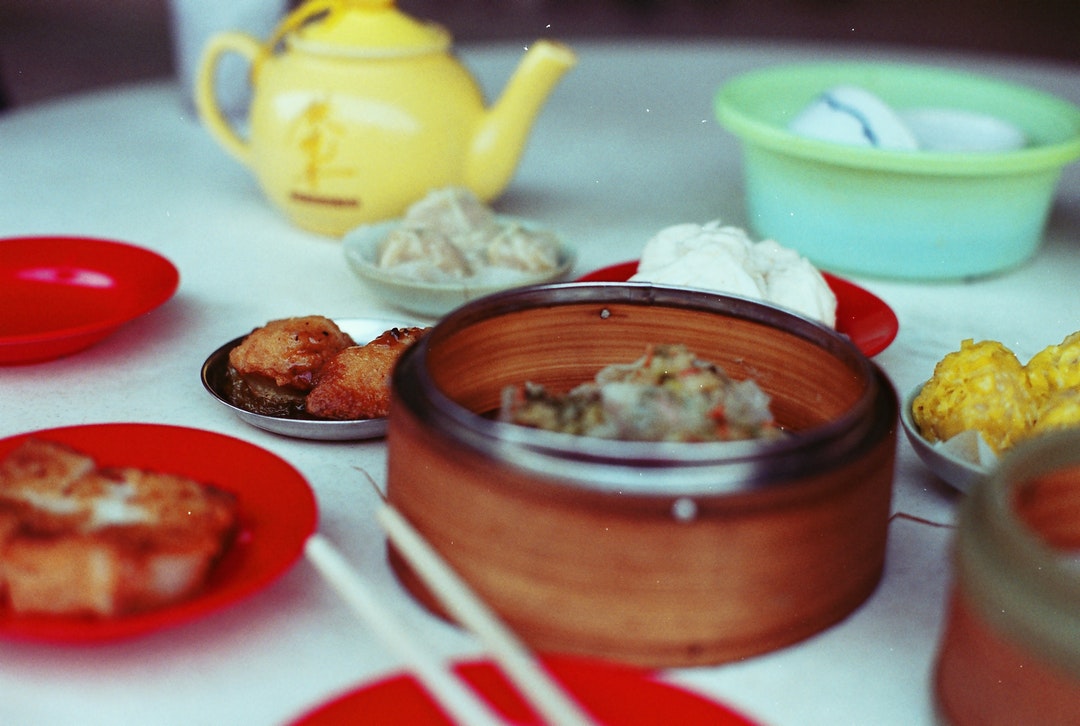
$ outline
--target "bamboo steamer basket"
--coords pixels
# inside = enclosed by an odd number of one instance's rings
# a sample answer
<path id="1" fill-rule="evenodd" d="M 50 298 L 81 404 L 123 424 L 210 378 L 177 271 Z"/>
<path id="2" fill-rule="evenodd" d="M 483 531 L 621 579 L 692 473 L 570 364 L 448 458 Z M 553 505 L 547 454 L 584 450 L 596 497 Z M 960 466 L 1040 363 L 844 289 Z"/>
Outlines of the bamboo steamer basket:
<path id="1" fill-rule="evenodd" d="M 523 640 L 538 651 L 587 655 L 655 667 L 719 663 L 769 651 L 809 637 L 848 615 L 874 591 L 883 570 L 896 441 L 897 395 L 886 378 L 852 343 L 828 328 L 770 306 L 734 297 L 632 284 L 551 284 L 492 295 L 452 311 L 402 357 L 394 371 L 388 433 L 388 498 Z M 658 443 L 611 441 L 536 430 L 493 420 L 504 387 L 531 381 L 562 391 L 592 378 L 605 365 L 639 359 L 648 344 L 683 343 L 736 378 L 753 378 L 770 395 L 776 421 L 797 434 L 775 442 Z M 391 546 L 389 560 L 405 586 L 430 608 L 439 611 L 431 595 Z"/>
<path id="2" fill-rule="evenodd" d="M 942 721 L 956 726 L 1008 724 L 1072 725 L 1080 722 L 1080 431 L 1072 430 L 1034 439 L 1007 454 L 994 474 L 971 490 L 961 509 L 955 545 L 955 577 L 935 670 L 936 700 Z"/>

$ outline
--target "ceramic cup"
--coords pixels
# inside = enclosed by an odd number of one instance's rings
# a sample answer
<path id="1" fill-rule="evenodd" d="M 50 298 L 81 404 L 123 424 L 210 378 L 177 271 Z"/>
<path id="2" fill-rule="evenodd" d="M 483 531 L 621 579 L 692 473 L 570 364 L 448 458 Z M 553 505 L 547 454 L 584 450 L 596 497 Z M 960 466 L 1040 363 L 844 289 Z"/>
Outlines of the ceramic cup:
<path id="1" fill-rule="evenodd" d="M 1080 498 L 1080 429 L 1058 431 L 1023 442 L 1008 452 L 992 475 L 974 486 L 962 504 L 954 548 L 954 580 L 934 673 L 934 687 L 940 723 L 952 726 L 989 726 L 1038 723 L 1043 726 L 1074 725 L 1080 710 L 1080 520 L 1076 515 Z"/>
<path id="2" fill-rule="evenodd" d="M 202 52 L 210 38 L 218 33 L 228 31 L 243 31 L 259 38 L 267 38 L 287 9 L 288 0 L 230 0 L 224 3 L 213 0 L 169 0 L 170 21 L 175 65 L 184 104 L 194 115 L 194 84 Z M 245 116 L 251 93 L 246 62 L 237 55 L 222 60 L 216 85 L 220 107 L 231 117 Z"/>

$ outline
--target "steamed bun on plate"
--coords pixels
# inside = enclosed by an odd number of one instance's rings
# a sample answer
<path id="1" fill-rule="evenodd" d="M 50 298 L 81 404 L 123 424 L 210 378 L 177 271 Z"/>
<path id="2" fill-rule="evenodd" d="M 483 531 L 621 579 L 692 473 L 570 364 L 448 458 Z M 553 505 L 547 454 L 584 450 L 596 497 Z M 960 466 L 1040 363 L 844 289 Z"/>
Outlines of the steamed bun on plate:
<path id="1" fill-rule="evenodd" d="M 960 350 L 948 354 L 936 365 L 933 375 L 913 402 L 912 415 L 923 436 L 932 442 L 945 441 L 965 431 L 976 430 L 997 453 L 1006 449 L 1023 435 L 1034 423 L 1034 405 L 1023 366 L 1012 351 L 997 341 L 983 341 L 976 343 L 970 339 L 962 341 Z"/>
<path id="2" fill-rule="evenodd" d="M 637 272 L 629 280 L 718 291 L 771 303 L 835 328 L 837 299 L 821 272 L 795 250 L 784 247 L 774 240 L 753 241 L 742 228 L 722 225 L 717 219 L 703 225 L 688 223 L 674 225 L 663 229 L 649 240 L 642 251 Z"/>

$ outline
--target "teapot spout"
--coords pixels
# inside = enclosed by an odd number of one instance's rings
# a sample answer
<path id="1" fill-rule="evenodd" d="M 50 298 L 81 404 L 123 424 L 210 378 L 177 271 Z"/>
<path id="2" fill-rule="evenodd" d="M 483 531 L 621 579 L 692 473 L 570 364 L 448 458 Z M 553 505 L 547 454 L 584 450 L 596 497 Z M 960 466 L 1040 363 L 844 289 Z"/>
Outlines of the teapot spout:
<path id="1" fill-rule="evenodd" d="M 521 157 L 529 133 L 541 107 L 564 74 L 576 64 L 576 56 L 568 46 L 552 41 L 540 40 L 531 47 L 522 59 L 499 99 L 486 111 L 474 133 L 464 172 L 464 183 L 480 200 L 489 201 L 498 196 L 509 183 Z"/>

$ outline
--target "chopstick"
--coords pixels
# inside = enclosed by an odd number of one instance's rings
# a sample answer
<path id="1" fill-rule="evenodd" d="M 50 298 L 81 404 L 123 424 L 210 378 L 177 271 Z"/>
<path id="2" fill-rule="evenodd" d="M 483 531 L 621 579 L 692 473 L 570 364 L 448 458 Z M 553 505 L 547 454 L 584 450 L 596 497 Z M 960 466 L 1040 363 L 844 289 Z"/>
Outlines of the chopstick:
<path id="1" fill-rule="evenodd" d="M 548 675 L 522 643 L 468 586 L 400 512 L 384 499 L 376 516 L 392 543 L 447 610 L 482 642 L 518 691 L 546 723 L 552 726 L 584 726 L 595 723 L 567 693 Z"/>
<path id="2" fill-rule="evenodd" d="M 368 624 L 385 645 L 403 659 L 411 671 L 444 709 L 454 722 L 463 726 L 505 726 L 507 722 L 498 715 L 474 692 L 470 686 L 409 637 L 407 627 L 394 616 L 359 576 L 354 571 L 337 549 L 322 535 L 315 533 L 305 543 L 305 553 L 308 559 L 328 582 Z"/>

